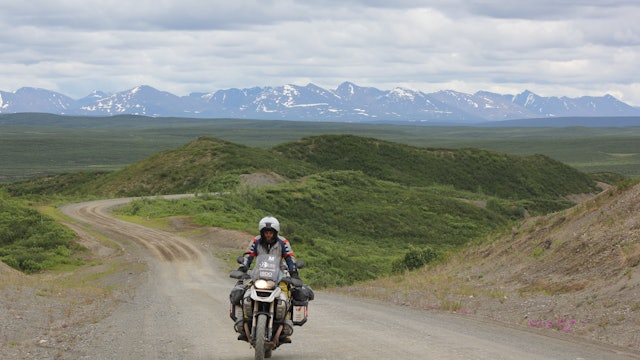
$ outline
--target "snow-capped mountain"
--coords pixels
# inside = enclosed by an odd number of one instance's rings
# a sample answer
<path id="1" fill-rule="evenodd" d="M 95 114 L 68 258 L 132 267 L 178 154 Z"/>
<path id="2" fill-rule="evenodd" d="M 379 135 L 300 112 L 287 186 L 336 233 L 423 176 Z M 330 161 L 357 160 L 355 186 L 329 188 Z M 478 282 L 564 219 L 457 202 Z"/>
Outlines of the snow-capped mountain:
<path id="1" fill-rule="evenodd" d="M 398 87 L 391 90 L 381 90 L 371 87 L 361 87 L 350 82 L 344 82 L 335 89 L 327 89 L 311 84 L 305 86 L 291 85 L 220 90 L 209 93 L 195 93 L 181 97 L 145 85 L 113 94 L 96 91 L 81 99 L 75 100 L 65 95 L 44 89 L 22 88 L 14 92 L 0 92 L 0 113 L 38 112 L 68 115 L 106 116 L 127 114 L 160 117 L 275 119 L 304 121 L 394 122 L 456 123 L 467 124 L 518 119 L 566 117 L 607 117 L 640 116 L 640 109 L 628 105 L 611 96 L 570 98 L 566 97 L 542 97 L 528 91 L 515 95 L 505 95 L 482 91 L 470 94 L 447 90 L 429 93 Z"/>
<path id="2" fill-rule="evenodd" d="M 0 91 L 0 113 L 10 113 L 33 112 L 36 108 L 38 112 L 51 113 L 64 113 L 75 107 L 75 101 L 71 98 L 59 93 L 37 88 L 23 87 L 12 93 L 4 92 Z"/>

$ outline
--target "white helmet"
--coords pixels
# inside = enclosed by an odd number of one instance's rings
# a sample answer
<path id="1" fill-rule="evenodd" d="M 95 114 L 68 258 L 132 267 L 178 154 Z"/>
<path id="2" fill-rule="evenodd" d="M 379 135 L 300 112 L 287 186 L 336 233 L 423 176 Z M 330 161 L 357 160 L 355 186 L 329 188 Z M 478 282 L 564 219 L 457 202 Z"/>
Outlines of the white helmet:
<path id="1" fill-rule="evenodd" d="M 276 233 L 279 233 L 280 229 L 280 225 L 278 220 L 274 217 L 270 216 L 269 216 L 262 218 L 259 222 L 259 230 L 261 234 L 264 229 L 274 229 Z"/>

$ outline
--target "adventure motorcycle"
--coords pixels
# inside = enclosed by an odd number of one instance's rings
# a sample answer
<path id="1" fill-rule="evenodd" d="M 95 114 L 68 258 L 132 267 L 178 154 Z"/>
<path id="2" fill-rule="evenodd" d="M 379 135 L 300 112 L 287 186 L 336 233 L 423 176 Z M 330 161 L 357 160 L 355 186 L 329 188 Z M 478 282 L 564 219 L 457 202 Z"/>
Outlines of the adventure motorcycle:
<path id="1" fill-rule="evenodd" d="M 235 329 L 240 335 L 238 339 L 246 341 L 255 349 L 255 360 L 261 360 L 271 357 L 271 352 L 282 344 L 291 342 L 290 337 L 293 332 L 293 325 L 301 326 L 307 321 L 308 311 L 308 301 L 313 299 L 313 291 L 299 279 L 290 277 L 289 272 L 279 256 L 266 254 L 262 254 L 256 258 L 254 268 L 247 273 L 237 270 L 231 272 L 230 277 L 240 280 L 230 294 L 231 307 L 230 316 L 235 322 Z M 297 268 L 303 268 L 304 262 L 297 262 Z M 237 262 L 242 263 L 244 258 L 239 257 Z"/>

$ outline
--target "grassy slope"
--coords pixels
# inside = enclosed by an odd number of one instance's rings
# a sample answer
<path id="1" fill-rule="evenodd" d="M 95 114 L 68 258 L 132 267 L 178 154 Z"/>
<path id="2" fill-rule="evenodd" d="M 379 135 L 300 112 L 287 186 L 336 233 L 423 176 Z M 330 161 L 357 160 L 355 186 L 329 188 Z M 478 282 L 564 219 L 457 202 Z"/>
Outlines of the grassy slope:
<path id="1" fill-rule="evenodd" d="M 412 186 L 427 186 L 435 184 L 449 184 L 460 190 L 480 192 L 505 198 L 521 198 L 556 197 L 569 194 L 593 191 L 592 181 L 584 174 L 561 163 L 540 155 L 521 157 L 479 149 L 425 149 L 369 138 L 358 137 L 351 135 L 328 135 L 306 138 L 298 141 L 277 146 L 273 149 L 285 157 L 313 164 L 322 169 L 350 170 L 355 169 L 360 170 L 372 177 Z"/>
<path id="2" fill-rule="evenodd" d="M 550 158 L 539 155 L 523 157 L 476 149 L 426 149 L 369 138 L 346 135 L 322 135 L 283 144 L 270 149 L 254 148 L 206 137 L 191 142 L 175 150 L 163 152 L 102 177 L 84 187 L 71 189 L 91 194 L 121 196 L 146 195 L 192 191 L 216 191 L 227 190 L 237 184 L 239 174 L 258 172 L 274 172 L 290 179 L 296 179 L 324 170 L 357 170 L 377 179 L 389 181 L 408 186 L 429 186 L 439 184 L 450 185 L 458 189 L 513 199 L 556 198 L 563 195 L 594 191 L 593 184 L 587 175 Z"/>
<path id="3" fill-rule="evenodd" d="M 202 137 L 172 151 L 164 151 L 112 173 L 64 175 L 6 186 L 12 195 L 39 194 L 78 196 L 133 196 L 193 192 L 203 193 L 225 192 L 225 196 L 213 196 L 173 201 L 139 201 L 125 209 L 129 214 L 153 217 L 189 215 L 201 224 L 254 231 L 256 220 L 268 213 L 279 217 L 284 224 L 283 233 L 292 240 L 300 257 L 308 261 L 307 277 L 312 284 L 323 286 L 342 285 L 387 274 L 409 251 L 434 249 L 441 254 L 506 227 L 527 212 L 534 214 L 558 210 L 570 205 L 563 195 L 594 191 L 593 183 L 586 174 L 543 156 L 522 157 L 475 149 L 426 149 L 369 138 L 346 135 L 324 135 L 282 144 L 270 149 L 250 147 L 210 137 Z M 251 188 L 240 186 L 242 174 L 276 173 L 285 181 L 279 185 Z"/>
<path id="4" fill-rule="evenodd" d="M 65 265 L 78 265 L 79 261 L 70 257 L 72 250 L 76 249 L 73 242 L 75 234 L 49 217 L 29 207 L 23 202 L 8 197 L 0 192 L 0 261 L 22 271 L 29 273 L 47 269 L 51 269 Z"/>
<path id="5" fill-rule="evenodd" d="M 433 264 L 417 271 L 359 284 L 338 290 L 350 294 L 376 298 L 422 309 L 435 308 L 463 313 L 473 313 L 513 325 L 520 325 L 545 331 L 559 331 L 611 343 L 640 351 L 640 341 L 637 330 L 640 323 L 640 219 L 637 215 L 640 210 L 640 185 L 635 181 L 609 190 L 568 210 L 525 220 L 504 235 L 491 240 L 467 246 L 446 261 Z"/>
<path id="6" fill-rule="evenodd" d="M 133 204 L 130 213 L 147 216 L 191 215 L 206 225 L 241 228 L 252 232 L 258 218 L 266 214 L 276 215 L 286 224 L 283 233 L 296 244 L 296 251 L 311 264 L 307 271 L 312 283 L 319 285 L 337 285 L 390 273 L 392 262 L 402 257 L 411 246 L 430 246 L 445 251 L 503 227 L 526 210 L 535 213 L 563 208 L 571 204 L 559 197 L 563 195 L 594 191 L 588 176 L 541 155 L 525 158 L 480 150 L 466 149 L 460 150 L 424 149 L 362 137 L 326 135 L 283 144 L 272 149 L 251 148 L 212 138 L 201 138 L 173 151 L 163 152 L 72 190 L 107 196 L 123 196 L 200 191 L 236 191 L 222 197 L 155 203 L 145 202 Z M 256 172 L 276 173 L 289 180 L 280 185 L 255 189 L 239 188 L 240 174 Z"/>

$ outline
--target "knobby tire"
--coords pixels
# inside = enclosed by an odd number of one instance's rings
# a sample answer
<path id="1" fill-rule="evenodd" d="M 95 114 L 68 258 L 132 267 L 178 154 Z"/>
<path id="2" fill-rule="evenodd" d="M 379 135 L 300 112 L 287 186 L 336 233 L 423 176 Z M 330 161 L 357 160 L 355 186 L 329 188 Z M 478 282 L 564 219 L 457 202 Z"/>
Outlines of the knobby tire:
<path id="1" fill-rule="evenodd" d="M 255 351 L 255 360 L 264 360 L 266 352 L 265 349 L 266 334 L 267 320 L 267 316 L 263 314 L 258 315 L 256 324 L 255 343 L 254 347 Z"/>

